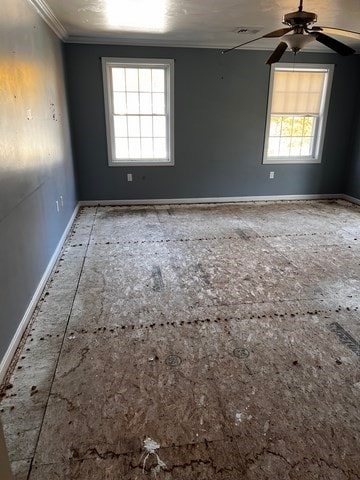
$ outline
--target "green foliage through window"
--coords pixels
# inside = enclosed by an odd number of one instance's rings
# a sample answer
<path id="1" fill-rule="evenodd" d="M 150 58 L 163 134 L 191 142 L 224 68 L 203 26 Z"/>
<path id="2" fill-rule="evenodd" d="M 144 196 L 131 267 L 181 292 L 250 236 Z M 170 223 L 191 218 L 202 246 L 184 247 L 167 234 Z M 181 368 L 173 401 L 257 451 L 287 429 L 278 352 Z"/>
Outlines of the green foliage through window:
<path id="1" fill-rule="evenodd" d="M 270 119 L 270 127 L 268 147 L 268 157 L 291 156 L 310 156 L 315 133 L 316 120 L 318 119 L 314 116 L 286 116 L 272 115 Z"/>

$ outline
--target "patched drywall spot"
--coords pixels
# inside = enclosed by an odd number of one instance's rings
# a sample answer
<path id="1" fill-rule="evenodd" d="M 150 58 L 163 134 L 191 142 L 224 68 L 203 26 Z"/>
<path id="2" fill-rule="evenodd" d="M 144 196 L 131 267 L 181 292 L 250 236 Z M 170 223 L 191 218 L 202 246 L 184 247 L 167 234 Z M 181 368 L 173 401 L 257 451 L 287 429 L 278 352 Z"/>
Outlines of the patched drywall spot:
<path id="1" fill-rule="evenodd" d="M 58 115 L 56 109 L 55 103 L 51 102 L 50 105 L 50 113 L 52 120 L 57 122 L 58 120 Z"/>

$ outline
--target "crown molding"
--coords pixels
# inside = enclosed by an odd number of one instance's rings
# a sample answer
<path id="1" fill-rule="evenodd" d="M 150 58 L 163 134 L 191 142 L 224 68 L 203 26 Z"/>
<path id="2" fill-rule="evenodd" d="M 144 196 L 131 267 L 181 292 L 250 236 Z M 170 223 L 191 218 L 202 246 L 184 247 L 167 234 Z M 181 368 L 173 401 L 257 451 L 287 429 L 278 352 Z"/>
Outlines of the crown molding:
<path id="1" fill-rule="evenodd" d="M 56 16 L 52 10 L 44 0 L 28 0 L 29 3 L 34 7 L 37 12 L 58 37 L 60 39 L 65 42 L 68 37 L 68 34 L 65 28 L 60 21 Z"/>
<path id="2" fill-rule="evenodd" d="M 156 39 L 126 38 L 113 36 L 93 35 L 68 35 L 65 41 L 66 43 L 81 44 L 113 45 L 120 46 L 145 47 L 154 47 L 177 48 L 192 48 L 215 49 L 223 49 L 228 47 L 217 45 L 190 43 L 184 43 L 180 41 L 174 41 L 167 39 L 166 40 Z"/>
<path id="3" fill-rule="evenodd" d="M 67 43 L 78 44 L 89 44 L 122 46 L 143 47 L 154 47 L 177 48 L 219 49 L 217 50 L 223 50 L 231 47 L 229 45 L 219 44 L 188 43 L 186 44 L 180 41 L 173 41 L 168 39 L 164 40 L 154 39 L 143 39 L 139 38 L 135 39 L 124 38 L 112 36 L 80 35 L 68 35 L 63 41 Z M 244 51 L 274 51 L 274 46 L 261 47 L 254 45 L 250 45 L 243 48 L 236 50 L 237 52 Z M 321 47 L 316 49 L 312 48 L 307 48 L 301 52 L 305 53 L 330 54 L 334 54 L 336 53 L 326 47 Z M 287 53 L 292 53 L 288 51 Z"/>

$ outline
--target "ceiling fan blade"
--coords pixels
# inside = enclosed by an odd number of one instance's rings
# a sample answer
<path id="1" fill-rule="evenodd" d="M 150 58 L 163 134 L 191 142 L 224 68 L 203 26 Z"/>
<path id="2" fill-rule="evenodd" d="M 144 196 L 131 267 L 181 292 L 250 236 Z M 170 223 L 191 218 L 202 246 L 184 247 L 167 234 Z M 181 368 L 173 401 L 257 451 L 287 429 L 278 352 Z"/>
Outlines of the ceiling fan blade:
<path id="1" fill-rule="evenodd" d="M 270 65 L 279 61 L 286 50 L 287 48 L 287 44 L 284 42 L 280 42 L 280 43 L 276 48 L 272 54 L 268 59 L 266 63 L 266 64 Z"/>
<path id="2" fill-rule="evenodd" d="M 263 38 L 273 38 L 280 37 L 288 33 L 294 29 L 290 27 L 288 28 L 284 28 L 274 31 L 262 36 L 246 42 L 240 44 L 230 48 L 223 51 L 221 52 L 224 54 L 228 53 L 238 48 L 248 44 L 254 42 Z"/>
<path id="3" fill-rule="evenodd" d="M 230 48 L 222 51 L 222 54 L 225 54 L 230 52 L 240 47 L 256 41 L 264 37 L 259 37 L 254 39 L 240 44 Z"/>
<path id="4" fill-rule="evenodd" d="M 294 29 L 291 27 L 287 27 L 289 28 L 283 28 L 269 33 L 263 36 L 263 38 L 273 38 L 280 37 L 288 33 Z"/>
<path id="5" fill-rule="evenodd" d="M 314 36 L 319 42 L 333 50 L 339 54 L 345 56 L 355 53 L 355 50 L 339 41 L 322 33 L 318 32 L 314 33 L 310 33 L 310 35 Z"/>
<path id="6" fill-rule="evenodd" d="M 311 30 L 308 31 L 312 32 L 311 31 L 319 30 L 324 32 L 327 33 L 335 35 L 339 35 L 354 39 L 360 40 L 360 32 L 357 32 L 349 30 L 331 27 L 321 26 L 322 27 L 315 26 Z"/>

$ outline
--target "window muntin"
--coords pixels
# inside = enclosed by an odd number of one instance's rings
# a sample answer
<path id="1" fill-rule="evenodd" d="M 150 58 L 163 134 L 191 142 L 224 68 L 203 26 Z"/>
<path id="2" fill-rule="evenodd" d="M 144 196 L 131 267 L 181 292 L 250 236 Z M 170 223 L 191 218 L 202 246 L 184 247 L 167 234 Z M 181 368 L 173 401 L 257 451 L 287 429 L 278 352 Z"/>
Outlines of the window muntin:
<path id="1" fill-rule="evenodd" d="M 114 59 L 103 59 L 105 98 L 108 143 L 109 165 L 173 165 L 173 60 L 164 60 Z"/>
<path id="2" fill-rule="evenodd" d="M 332 74 L 332 65 L 309 65 L 299 64 L 295 66 L 282 64 L 272 66 L 265 145 L 264 152 L 264 163 L 320 163 L 321 155 Z"/>

